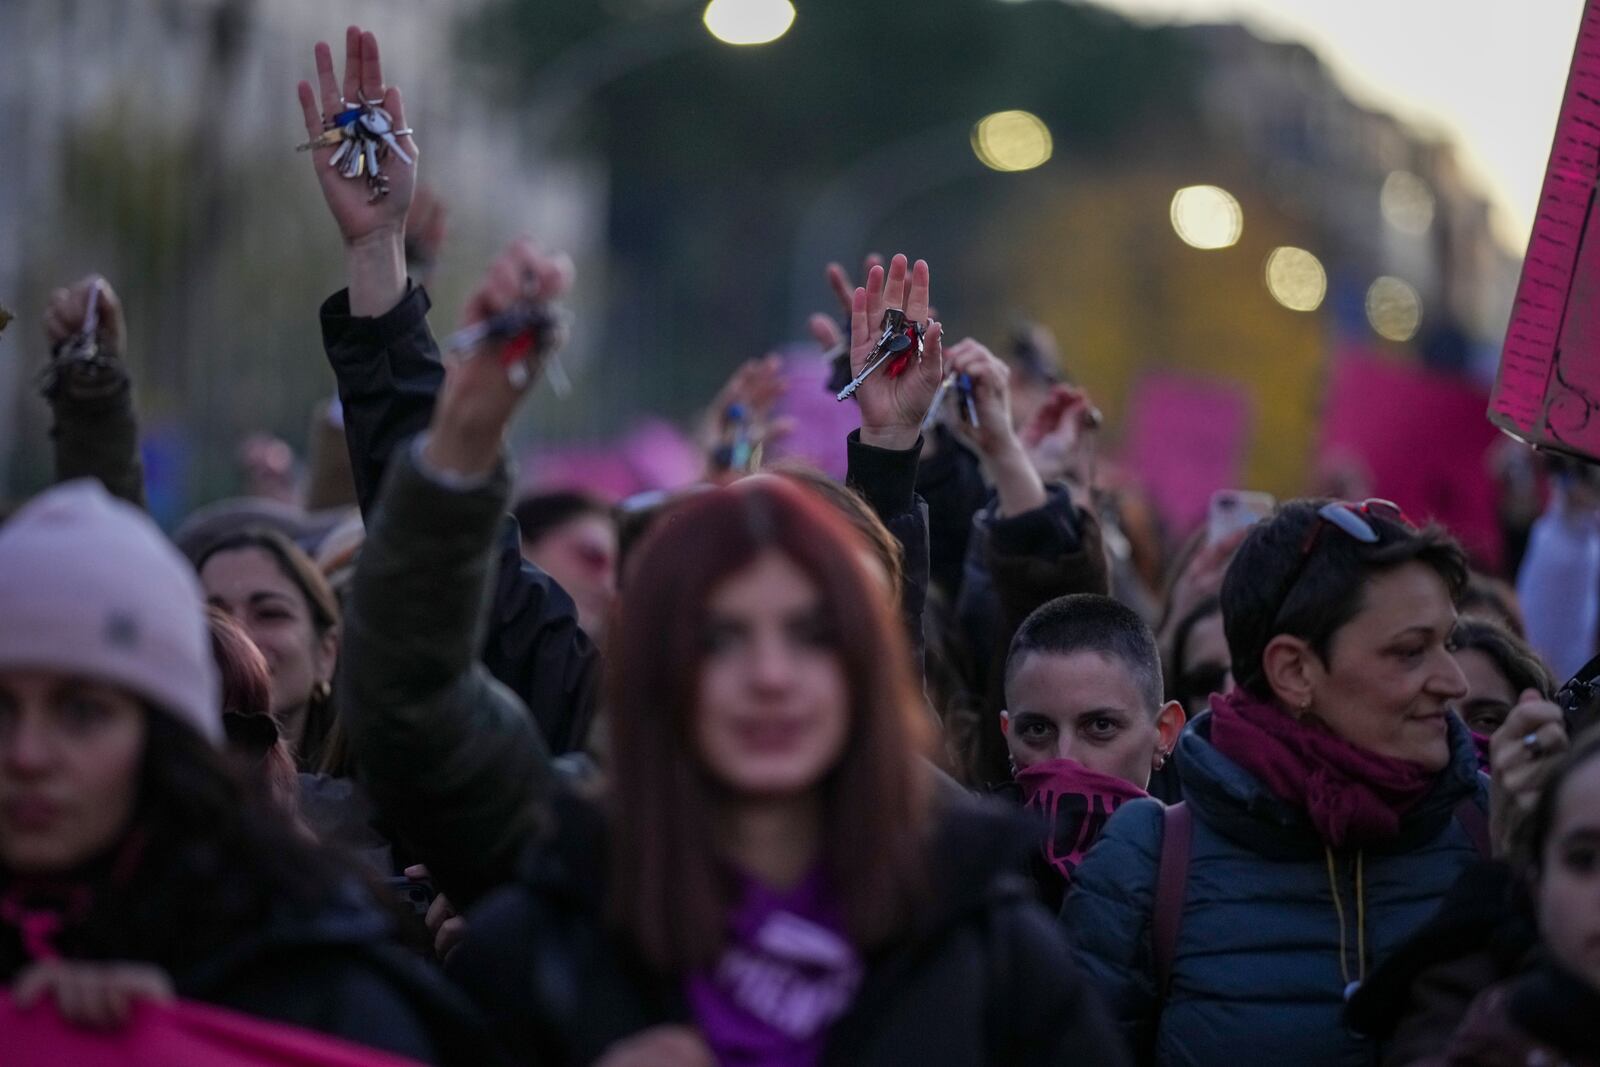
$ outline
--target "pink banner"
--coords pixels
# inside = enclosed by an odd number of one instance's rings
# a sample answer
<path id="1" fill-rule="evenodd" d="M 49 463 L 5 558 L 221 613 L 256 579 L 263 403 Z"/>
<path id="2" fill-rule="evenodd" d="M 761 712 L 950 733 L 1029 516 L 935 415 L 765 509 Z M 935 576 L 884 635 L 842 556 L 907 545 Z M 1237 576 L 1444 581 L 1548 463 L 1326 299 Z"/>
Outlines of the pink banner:
<path id="1" fill-rule="evenodd" d="M 1596 458 L 1600 456 L 1600 275 L 1600 213 L 1591 211 L 1593 193 L 1600 178 L 1600 0 L 1586 1 L 1541 196 L 1506 339 L 1490 410 L 1490 419 L 1529 441 Z"/>
<path id="2" fill-rule="evenodd" d="M 135 1005 L 130 1023 L 121 1030 L 106 1032 L 81 1029 L 64 1022 L 47 999 L 24 1010 L 16 1009 L 6 991 L 0 989 L 0 1063 L 7 1067 L 284 1067 L 417 1067 L 419 1062 L 311 1032 L 195 1002 Z"/>
<path id="3" fill-rule="evenodd" d="M 1180 537 L 1198 526 L 1205 518 L 1211 494 L 1218 489 L 1240 487 L 1241 465 L 1248 439 L 1251 403 L 1245 391 L 1237 385 L 1160 372 L 1147 375 L 1136 384 L 1130 406 L 1125 452 L 1126 460 L 1146 487 L 1163 519 Z"/>
<path id="4" fill-rule="evenodd" d="M 1346 349 L 1334 361 L 1323 426 L 1323 453 L 1347 452 L 1360 456 L 1370 471 L 1374 495 L 1396 501 L 1415 521 L 1434 519 L 1449 528 L 1481 565 L 1498 569 L 1502 548 L 1496 512 L 1496 490 L 1486 470 L 1486 453 L 1500 434 L 1483 416 L 1487 395 L 1470 381 L 1356 349 Z"/>

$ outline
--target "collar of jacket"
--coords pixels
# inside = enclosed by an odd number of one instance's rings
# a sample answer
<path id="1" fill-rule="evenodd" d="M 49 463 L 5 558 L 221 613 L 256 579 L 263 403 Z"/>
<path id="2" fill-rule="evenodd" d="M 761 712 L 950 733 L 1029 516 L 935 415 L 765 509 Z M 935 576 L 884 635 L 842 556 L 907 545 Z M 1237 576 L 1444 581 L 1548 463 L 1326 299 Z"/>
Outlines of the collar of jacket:
<path id="1" fill-rule="evenodd" d="M 1178 746 L 1178 764 L 1186 800 L 1208 827 L 1264 857 L 1280 859 L 1321 858 L 1323 845 L 1305 812 L 1279 798 L 1254 776 L 1218 751 L 1210 742 L 1211 711 L 1198 715 L 1184 732 Z M 1458 803 L 1484 790 L 1471 734 L 1454 714 L 1448 720 L 1451 759 L 1427 795 L 1402 818 L 1400 833 L 1393 841 L 1366 849 L 1373 853 L 1404 853 L 1419 847 L 1435 837 L 1453 817 Z"/>

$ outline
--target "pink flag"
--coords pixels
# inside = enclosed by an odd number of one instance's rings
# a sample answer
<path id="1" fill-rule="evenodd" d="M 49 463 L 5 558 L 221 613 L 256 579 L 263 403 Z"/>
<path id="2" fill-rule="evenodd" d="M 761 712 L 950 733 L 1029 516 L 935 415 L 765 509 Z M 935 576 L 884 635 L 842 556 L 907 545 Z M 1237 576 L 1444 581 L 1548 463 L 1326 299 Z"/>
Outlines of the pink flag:
<path id="1" fill-rule="evenodd" d="M 47 997 L 26 1010 L 17 1009 L 7 992 L 0 989 L 0 1062 L 7 1067 L 294 1067 L 418 1067 L 418 1061 L 371 1049 L 321 1034 L 195 1002 L 181 1001 L 170 1004 L 136 1004 L 127 1027 L 109 1032 L 80 1029 L 63 1021 Z"/>

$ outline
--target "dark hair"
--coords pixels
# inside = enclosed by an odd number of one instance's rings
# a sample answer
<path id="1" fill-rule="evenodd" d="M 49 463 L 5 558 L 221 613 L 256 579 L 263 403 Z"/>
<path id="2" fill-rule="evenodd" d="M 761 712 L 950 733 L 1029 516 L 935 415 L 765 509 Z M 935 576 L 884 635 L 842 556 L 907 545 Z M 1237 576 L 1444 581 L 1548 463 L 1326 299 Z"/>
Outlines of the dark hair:
<path id="1" fill-rule="evenodd" d="M 1166 675 L 1166 690 L 1168 699 L 1177 700 L 1186 705 L 1195 698 L 1208 696 L 1219 688 L 1203 692 L 1188 692 L 1192 679 L 1187 647 L 1189 639 L 1199 624 L 1212 617 L 1221 615 L 1221 604 L 1218 596 L 1203 597 L 1172 629 Z M 1222 669 L 1225 676 L 1229 664 L 1223 663 Z M 1206 685 L 1218 684 L 1209 680 Z"/>
<path id="2" fill-rule="evenodd" d="M 1005 679 L 1008 686 L 1024 658 L 1032 653 L 1063 655 L 1087 651 L 1118 660 L 1127 668 L 1151 714 L 1163 704 L 1162 668 L 1154 635 L 1138 614 L 1116 600 L 1097 594 L 1077 594 L 1056 598 L 1037 608 L 1024 620 L 1012 640 L 1006 662 Z"/>
<path id="3" fill-rule="evenodd" d="M 710 832 L 723 795 L 701 765 L 693 740 L 697 691 L 706 648 L 707 605 L 715 589 L 768 552 L 777 551 L 797 566 L 819 590 L 826 637 L 839 658 L 849 693 L 849 737 L 839 763 L 821 783 L 822 861 L 852 941 L 864 951 L 881 944 L 920 915 L 930 798 L 925 753 L 929 728 L 911 672 L 905 635 L 886 590 L 866 572 L 853 531 L 835 511 L 784 480 L 762 477 L 681 500 L 663 514 L 632 557 L 620 607 L 608 632 L 605 664 L 613 774 L 610 801 L 611 922 L 663 973 L 680 973 L 714 963 L 724 942 L 733 889 Z"/>
<path id="4" fill-rule="evenodd" d="M 904 548 L 860 493 L 801 460 L 786 459 L 768 468 L 767 473 L 788 479 L 820 497 L 847 519 L 864 540 L 882 565 L 895 596 L 900 596 L 904 569 Z"/>
<path id="5" fill-rule="evenodd" d="M 580 491 L 562 490 L 539 493 L 523 498 L 511 510 L 518 525 L 521 541 L 532 546 L 556 528 L 579 517 L 597 515 L 608 519 L 612 519 L 612 509 L 597 497 Z"/>
<path id="6" fill-rule="evenodd" d="M 1502 624 L 1504 628 L 1520 639 L 1526 639 L 1526 632 L 1514 589 L 1500 579 L 1474 571 L 1469 574 L 1467 583 L 1458 601 L 1458 610 L 1463 616 L 1470 615 L 1490 618 Z"/>
<path id="7" fill-rule="evenodd" d="M 267 661 L 242 626 L 221 609 L 211 605 L 207 610 L 213 654 L 221 679 L 223 722 L 229 748 L 246 762 L 263 786 L 288 810 L 295 811 L 297 795 L 297 772 L 294 759 L 281 737 L 280 725 L 271 708 L 271 684 Z"/>
<path id="8" fill-rule="evenodd" d="M 320 639 L 339 626 L 341 617 L 338 600 L 326 578 L 310 557 L 287 537 L 275 530 L 264 528 L 251 528 L 227 535 L 209 544 L 195 560 L 195 570 L 199 574 L 212 558 L 224 552 L 258 549 L 267 554 L 285 577 L 299 590 L 306 602 L 315 636 Z M 352 771 L 347 742 L 331 695 L 309 700 L 304 731 L 297 755 L 301 767 L 346 777 Z"/>
<path id="9" fill-rule="evenodd" d="M 1263 655 L 1269 642 L 1280 633 L 1302 638 L 1326 662 L 1333 635 L 1360 612 L 1369 578 L 1413 561 L 1425 564 L 1440 575 L 1453 601 L 1465 587 L 1467 572 L 1466 558 L 1458 544 L 1436 525 L 1420 529 L 1374 514 L 1362 515 L 1379 540 L 1364 544 L 1334 526 L 1315 536 L 1315 527 L 1326 522 L 1318 513 L 1330 500 L 1296 500 L 1281 505 L 1271 518 L 1253 526 L 1227 569 L 1220 596 L 1235 683 L 1260 699 L 1271 700 L 1274 695 L 1264 675 Z"/>
<path id="10" fill-rule="evenodd" d="M 1542 871 L 1544 851 L 1555 822 L 1562 789 L 1574 773 L 1600 755 L 1600 727 L 1591 727 L 1576 738 L 1571 749 L 1551 768 L 1541 787 L 1538 799 L 1533 810 L 1516 831 L 1517 849 L 1528 871 Z"/>
<path id="11" fill-rule="evenodd" d="M 1552 700 L 1555 690 L 1555 680 L 1537 654 L 1519 637 L 1496 621 L 1482 617 L 1460 619 L 1454 633 L 1454 642 L 1458 651 L 1470 649 L 1479 651 L 1486 655 L 1506 678 L 1516 695 L 1530 688 L 1538 691 L 1543 699 Z"/>
<path id="12" fill-rule="evenodd" d="M 69 958 L 131 959 L 155 962 L 173 973 L 181 973 L 286 915 L 309 915 L 357 890 L 359 879 L 340 858 L 304 838 L 280 809 L 217 749 L 190 728 L 157 709 L 149 709 L 137 804 L 128 830 L 111 856 L 90 864 L 86 874 L 93 895 L 90 913 L 82 923 L 63 931 L 56 943 Z M 24 961 L 4 928 L 0 928 L 0 974 L 13 973 Z M 0 885 L 9 879 L 0 869 Z"/>

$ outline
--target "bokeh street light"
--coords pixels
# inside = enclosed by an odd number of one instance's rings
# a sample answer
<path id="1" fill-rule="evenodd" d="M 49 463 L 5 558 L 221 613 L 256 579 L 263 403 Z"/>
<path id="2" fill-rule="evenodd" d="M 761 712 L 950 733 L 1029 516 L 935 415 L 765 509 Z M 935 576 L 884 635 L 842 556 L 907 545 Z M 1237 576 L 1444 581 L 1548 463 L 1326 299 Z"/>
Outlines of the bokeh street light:
<path id="1" fill-rule="evenodd" d="M 708 31 L 717 39 L 727 44 L 744 46 L 765 44 L 777 40 L 788 31 L 796 16 L 795 8 L 789 0 L 711 0 L 704 10 L 703 21 Z"/>
<path id="2" fill-rule="evenodd" d="M 974 125 L 971 135 L 971 143 L 978 160 L 994 171 L 1017 172 L 1033 169 L 1048 161 L 1053 153 L 1053 142 L 1048 126 L 1037 116 L 1024 110 L 1009 110 L 990 114 Z"/>
<path id="3" fill-rule="evenodd" d="M 1420 236 L 1426 233 L 1432 224 L 1435 213 L 1435 197 L 1426 182 L 1415 174 L 1405 171 L 1393 171 L 1387 177 L 1380 193 L 1380 209 L 1385 220 L 1395 229 L 1407 234 Z"/>
<path id="4" fill-rule="evenodd" d="M 1306 250 L 1290 246 L 1282 246 L 1273 250 L 1266 259 L 1264 269 L 1266 286 L 1272 297 L 1281 305 L 1291 310 L 1304 312 L 1315 311 L 1322 303 L 1327 291 L 1327 277 L 1324 267 L 1315 255 Z"/>
<path id="5" fill-rule="evenodd" d="M 1402 279 L 1384 275 L 1375 280 L 1368 289 L 1365 305 L 1368 321 L 1379 335 L 1391 341 L 1404 342 L 1415 336 L 1421 324 L 1422 312 L 1421 300 L 1416 290 Z"/>
<path id="6" fill-rule="evenodd" d="M 1243 213 L 1237 199 L 1220 187 L 1209 185 L 1184 187 L 1176 192 L 1171 202 L 1170 215 L 1174 230 L 1184 242 L 1197 249 L 1216 250 L 1232 246 L 1241 238 L 1243 227 Z"/>

